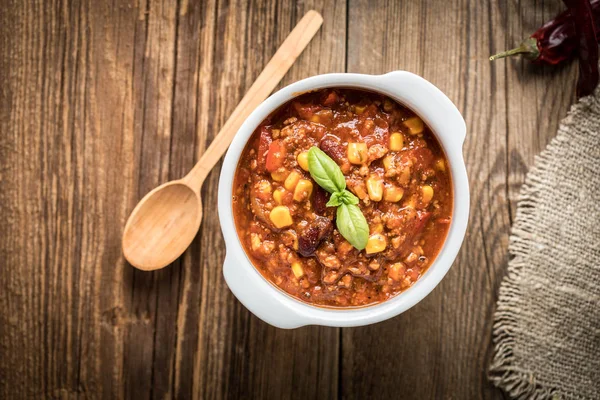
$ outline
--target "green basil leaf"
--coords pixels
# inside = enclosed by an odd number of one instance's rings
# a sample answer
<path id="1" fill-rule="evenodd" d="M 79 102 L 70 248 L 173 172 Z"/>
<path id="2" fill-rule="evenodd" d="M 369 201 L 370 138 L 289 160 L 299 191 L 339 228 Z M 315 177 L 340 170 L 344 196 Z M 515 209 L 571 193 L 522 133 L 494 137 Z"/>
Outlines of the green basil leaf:
<path id="1" fill-rule="evenodd" d="M 308 153 L 308 164 L 310 175 L 317 183 L 317 184 L 330 193 L 339 192 L 343 191 L 346 187 L 345 179 L 341 170 L 335 161 L 317 147 L 313 146 L 310 149 Z"/>
<path id="2" fill-rule="evenodd" d="M 341 203 L 346 204 L 356 205 L 360 202 L 359 201 L 358 197 L 354 195 L 354 194 L 347 190 L 342 191 L 344 192 L 338 192 L 340 193 L 340 197 Z"/>
<path id="3" fill-rule="evenodd" d="M 342 196 L 344 192 L 333 192 L 329 200 L 326 204 L 326 207 L 336 207 L 344 203 L 343 202 Z"/>
<path id="4" fill-rule="evenodd" d="M 338 230 L 342 236 L 356 248 L 361 251 L 366 247 L 369 235 L 369 227 L 367 222 L 359 207 L 357 205 L 349 204 L 341 204 L 337 209 L 337 214 L 336 223 Z"/>

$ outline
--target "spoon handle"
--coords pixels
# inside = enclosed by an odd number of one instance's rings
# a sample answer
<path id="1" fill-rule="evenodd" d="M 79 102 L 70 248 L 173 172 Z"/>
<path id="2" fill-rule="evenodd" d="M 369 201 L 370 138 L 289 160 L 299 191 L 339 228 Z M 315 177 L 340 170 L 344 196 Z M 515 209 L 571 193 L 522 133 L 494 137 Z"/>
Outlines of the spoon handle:
<path id="1" fill-rule="evenodd" d="M 323 21 L 322 17 L 316 10 L 309 10 L 290 33 L 260 74 L 235 109 L 231 115 L 200 159 L 183 180 L 195 190 L 199 191 L 206 177 L 225 152 L 242 124 L 254 109 L 269 96 L 319 29 Z"/>

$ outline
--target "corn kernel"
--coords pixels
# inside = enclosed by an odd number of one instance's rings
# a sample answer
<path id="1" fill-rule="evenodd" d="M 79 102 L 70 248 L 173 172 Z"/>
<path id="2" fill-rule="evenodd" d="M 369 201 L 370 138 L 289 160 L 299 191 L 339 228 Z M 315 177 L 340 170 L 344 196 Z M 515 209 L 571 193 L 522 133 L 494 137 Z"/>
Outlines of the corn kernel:
<path id="1" fill-rule="evenodd" d="M 283 194 L 285 193 L 285 189 L 281 187 L 278 187 L 273 193 L 273 197 L 276 203 L 280 205 L 283 203 Z"/>
<path id="2" fill-rule="evenodd" d="M 258 184 L 258 190 L 263 193 L 270 193 L 272 189 L 271 183 L 269 181 L 265 180 L 261 180 Z"/>
<path id="3" fill-rule="evenodd" d="M 371 233 L 382 233 L 384 227 L 382 223 L 376 223 L 378 224 L 374 224 L 371 228 Z"/>
<path id="4" fill-rule="evenodd" d="M 394 157 L 391 155 L 387 155 L 387 156 L 383 158 L 383 165 L 386 171 L 387 171 L 394 167 Z"/>
<path id="5" fill-rule="evenodd" d="M 404 189 L 391 185 L 385 187 L 384 196 L 384 200 L 388 202 L 397 202 L 402 199 L 404 193 Z"/>
<path id="6" fill-rule="evenodd" d="M 300 167 L 305 171 L 309 171 L 308 162 L 308 152 L 306 151 L 304 151 L 297 155 L 297 161 Z"/>
<path id="7" fill-rule="evenodd" d="M 282 169 L 279 169 L 271 173 L 271 176 L 274 181 L 281 182 L 285 180 L 287 176 L 288 172 L 286 170 Z"/>
<path id="8" fill-rule="evenodd" d="M 355 113 L 359 115 L 363 113 L 365 111 L 366 107 L 366 105 L 360 105 L 362 106 L 356 105 L 355 104 L 354 110 L 355 108 Z"/>
<path id="9" fill-rule="evenodd" d="M 284 183 L 284 187 L 288 190 L 293 191 L 296 186 L 301 177 L 301 176 L 298 172 L 294 171 L 292 171 L 286 178 Z"/>
<path id="10" fill-rule="evenodd" d="M 304 179 L 300 179 L 296 186 L 294 193 L 293 199 L 298 202 L 304 201 L 309 198 L 312 193 L 313 185 L 311 181 Z"/>
<path id="11" fill-rule="evenodd" d="M 299 262 L 293 262 L 291 266 L 292 271 L 295 277 L 299 279 L 300 278 L 304 275 L 304 272 L 302 266 Z"/>
<path id="12" fill-rule="evenodd" d="M 382 199 L 383 191 L 383 183 L 381 179 L 377 177 L 371 177 L 366 180 L 368 195 L 369 193 L 369 198 L 373 201 L 379 201 Z"/>
<path id="13" fill-rule="evenodd" d="M 434 193 L 433 187 L 426 185 L 422 187 L 422 202 L 426 204 L 427 204 L 432 200 Z"/>
<path id="14" fill-rule="evenodd" d="M 401 133 L 395 132 L 390 135 L 390 150 L 395 151 L 403 150 L 402 149 L 404 145 L 404 139 Z"/>
<path id="15" fill-rule="evenodd" d="M 435 164 L 435 168 L 439 171 L 440 171 L 444 172 L 446 168 L 444 160 L 440 158 L 440 159 L 437 160 Z"/>
<path id="16" fill-rule="evenodd" d="M 368 157 L 368 151 L 366 143 L 348 143 L 348 149 L 347 153 L 349 162 L 353 164 L 362 164 L 367 161 Z"/>
<path id="17" fill-rule="evenodd" d="M 409 129 L 411 134 L 414 135 L 421 133 L 424 129 L 424 124 L 422 120 L 420 118 L 415 116 L 404 121 L 403 122 L 404 125 Z"/>
<path id="18" fill-rule="evenodd" d="M 289 211 L 288 207 L 279 205 L 273 208 L 269 216 L 271 221 L 276 227 L 280 229 L 292 225 L 293 221 Z"/>
<path id="19" fill-rule="evenodd" d="M 369 237 L 365 250 L 367 254 L 371 254 L 380 252 L 384 250 L 387 245 L 385 236 L 380 233 L 375 233 Z"/>

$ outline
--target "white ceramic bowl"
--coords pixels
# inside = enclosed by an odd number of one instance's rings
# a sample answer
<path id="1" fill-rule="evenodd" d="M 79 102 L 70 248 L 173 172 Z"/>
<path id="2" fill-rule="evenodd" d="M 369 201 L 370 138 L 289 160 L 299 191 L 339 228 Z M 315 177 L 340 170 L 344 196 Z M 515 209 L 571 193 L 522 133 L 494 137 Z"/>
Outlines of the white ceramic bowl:
<path id="1" fill-rule="evenodd" d="M 250 311 L 265 322 L 280 328 L 294 328 L 306 325 L 318 325 L 340 327 L 360 326 L 379 322 L 398 315 L 416 304 L 432 291 L 444 277 L 454 261 L 461 246 L 466 230 L 469 212 L 469 189 L 462 148 L 466 133 L 465 122 L 454 104 L 435 86 L 419 76 L 403 71 L 396 71 L 379 76 L 358 74 L 342 73 L 320 75 L 301 80 L 282 89 L 263 102 L 248 118 L 238 131 L 225 157 L 219 181 L 218 210 L 227 251 L 223 271 L 226 282 L 233 293 Z M 294 298 L 267 281 L 253 265 L 245 253 L 237 234 L 232 211 L 232 189 L 234 174 L 244 146 L 259 124 L 272 112 L 301 93 L 329 87 L 354 88 L 377 92 L 388 96 L 411 109 L 425 121 L 437 137 L 446 154 L 451 171 L 454 196 L 453 217 L 444 246 L 435 260 L 422 277 L 406 291 L 384 302 L 372 306 L 346 309 L 324 308 L 310 305 Z"/>

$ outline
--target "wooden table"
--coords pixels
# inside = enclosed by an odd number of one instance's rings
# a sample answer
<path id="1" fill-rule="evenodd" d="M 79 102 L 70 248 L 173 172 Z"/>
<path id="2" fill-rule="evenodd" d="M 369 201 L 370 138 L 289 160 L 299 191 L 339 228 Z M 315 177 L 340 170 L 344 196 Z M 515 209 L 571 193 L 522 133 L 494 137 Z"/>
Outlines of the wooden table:
<path id="1" fill-rule="evenodd" d="M 245 398 L 450 399 L 503 398 L 487 380 L 487 370 L 492 353 L 491 334 L 496 294 L 506 267 L 508 238 L 520 186 L 535 157 L 555 134 L 557 125 L 574 99 L 576 64 L 556 69 L 536 69 L 519 60 L 488 62 L 489 54 L 514 45 L 560 9 L 560 2 L 408 1 L 335 0 L 278 1 L 102 0 L 8 0 L 0 12 L 0 359 L 0 398 Z M 119 244 L 125 220 L 140 197 L 162 182 L 182 176 L 193 165 L 269 58 L 302 15 L 312 7 L 323 14 L 324 26 L 286 77 L 282 85 L 316 74 L 341 71 L 371 73 L 403 69 L 420 74 L 442 89 L 458 105 L 468 124 L 468 137 L 464 149 L 472 190 L 470 226 L 461 253 L 444 281 L 423 302 L 401 316 L 373 326 L 350 329 L 310 327 L 287 331 L 270 327 L 249 313 L 227 289 L 220 269 L 226 253 L 216 211 L 219 167 L 211 173 L 203 189 L 205 219 L 197 238 L 182 258 L 166 269 L 152 273 L 135 270 L 124 261 Z"/>

